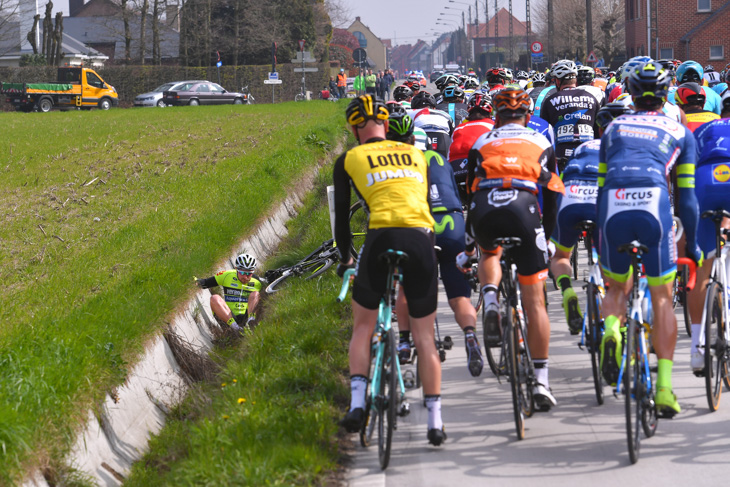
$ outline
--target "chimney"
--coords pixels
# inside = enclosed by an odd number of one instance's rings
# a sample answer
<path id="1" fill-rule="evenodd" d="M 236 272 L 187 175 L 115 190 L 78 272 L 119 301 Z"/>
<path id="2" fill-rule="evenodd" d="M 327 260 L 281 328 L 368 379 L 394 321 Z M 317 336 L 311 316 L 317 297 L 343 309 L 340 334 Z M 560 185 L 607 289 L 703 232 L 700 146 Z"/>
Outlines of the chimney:
<path id="1" fill-rule="evenodd" d="M 179 32 L 180 30 L 180 11 L 177 2 L 172 1 L 168 1 L 165 8 L 166 20 L 167 25 Z"/>
<path id="2" fill-rule="evenodd" d="M 43 20 L 44 10 L 38 6 L 40 0 L 24 0 L 19 2 L 19 7 L 18 11 L 19 17 L 19 32 L 21 51 L 32 51 L 31 45 L 27 38 L 28 35 L 33 28 L 34 18 L 35 14 L 41 14 L 41 25 Z M 40 24 L 39 28 L 36 32 L 36 44 L 40 53 L 41 48 L 40 43 Z"/>
<path id="3" fill-rule="evenodd" d="M 84 5 L 85 0 L 69 0 L 69 8 L 70 16 L 74 18 Z"/>
<path id="4" fill-rule="evenodd" d="M 361 22 L 361 19 L 358 15 L 356 18 L 356 21 Z"/>

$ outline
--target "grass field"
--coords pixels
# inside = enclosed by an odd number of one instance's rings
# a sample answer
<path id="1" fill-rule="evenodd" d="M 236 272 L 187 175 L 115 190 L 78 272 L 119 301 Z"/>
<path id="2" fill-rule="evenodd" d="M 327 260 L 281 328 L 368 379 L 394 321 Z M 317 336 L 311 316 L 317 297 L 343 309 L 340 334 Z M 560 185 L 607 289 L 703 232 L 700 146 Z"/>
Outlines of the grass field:
<path id="1" fill-rule="evenodd" d="M 0 486 L 15 483 L 28 467 L 43 466 L 50 479 L 63 473 L 63 458 L 86 411 L 100 404 L 104 394 L 123 381 L 130 364 L 139 356 L 147 339 L 164 327 L 166 318 L 191 295 L 192 275 L 207 275 L 270 207 L 286 195 L 288 187 L 320 160 L 335 157 L 327 152 L 343 135 L 343 109 L 339 104 L 314 102 L 305 104 L 179 108 L 31 114 L 0 113 L 0 154 L 5 155 L 0 178 L 0 278 L 4 285 L 0 307 Z"/>

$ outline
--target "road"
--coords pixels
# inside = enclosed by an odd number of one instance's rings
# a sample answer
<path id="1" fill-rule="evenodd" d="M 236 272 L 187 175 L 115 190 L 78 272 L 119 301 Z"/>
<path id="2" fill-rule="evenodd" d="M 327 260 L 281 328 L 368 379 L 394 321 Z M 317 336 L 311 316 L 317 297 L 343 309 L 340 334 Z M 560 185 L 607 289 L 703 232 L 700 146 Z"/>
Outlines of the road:
<path id="1" fill-rule="evenodd" d="M 360 446 L 357 435 L 353 435 L 353 461 L 347 477 L 351 487 L 470 486 L 493 482 L 500 486 L 523 485 L 531 481 L 539 487 L 596 484 L 600 485 L 631 486 L 646 482 L 650 485 L 691 485 L 725 481 L 730 441 L 730 404 L 721 404 L 718 412 L 709 413 L 703 380 L 693 376 L 689 368 L 689 338 L 686 334 L 680 307 L 677 316 L 680 329 L 672 380 L 683 412 L 672 420 L 660 420 L 656 435 L 648 439 L 642 436 L 640 461 L 632 466 L 628 458 L 623 397 L 615 398 L 606 387 L 606 403 L 600 407 L 596 402 L 588 353 L 576 347 L 577 338 L 568 334 L 558 292 L 550 287 L 548 311 L 552 322 L 549 383 L 559 404 L 549 413 L 538 413 L 527 419 L 525 440 L 516 439 L 509 383 L 499 383 L 486 366 L 480 377 L 472 378 L 467 370 L 462 333 L 455 322 L 442 289 L 439 299 L 438 317 L 442 333 L 453 336 L 455 344 L 443 364 L 442 413 L 449 439 L 440 449 L 428 445 L 426 438 L 427 412 L 422 405 L 421 390 L 408 391 L 412 414 L 400 421 L 394 436 L 390 466 L 384 473 L 379 469 L 376 445 L 366 449 Z"/>

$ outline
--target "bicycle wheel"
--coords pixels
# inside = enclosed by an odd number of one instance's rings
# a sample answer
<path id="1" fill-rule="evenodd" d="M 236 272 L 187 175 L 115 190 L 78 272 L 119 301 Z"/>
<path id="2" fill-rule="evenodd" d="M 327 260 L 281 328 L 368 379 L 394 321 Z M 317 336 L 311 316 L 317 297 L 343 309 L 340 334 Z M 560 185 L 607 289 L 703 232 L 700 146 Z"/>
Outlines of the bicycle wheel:
<path id="1" fill-rule="evenodd" d="M 639 457 L 641 424 L 642 394 L 640 382 L 640 362 L 641 356 L 637 341 L 638 335 L 638 324 L 635 320 L 631 319 L 628 324 L 625 343 L 626 350 L 623 375 L 623 391 L 625 398 L 626 428 L 630 460 L 633 465 L 637 462 Z"/>
<path id="2" fill-rule="evenodd" d="M 506 360 L 507 360 L 506 343 L 503 338 L 502 343 L 494 345 L 488 345 L 486 330 L 483 330 L 484 334 L 484 345 L 487 362 L 492 373 L 497 377 L 507 375 Z M 503 333 L 506 329 L 506 312 L 501 310 L 502 322 L 502 327 Z M 484 313 L 484 309 L 482 309 L 482 313 Z"/>
<path id="3" fill-rule="evenodd" d="M 578 278 L 578 254 L 579 242 L 577 242 L 573 249 L 571 253 L 570 260 L 571 267 L 573 272 L 573 277 L 576 281 Z"/>
<path id="4" fill-rule="evenodd" d="M 371 345 L 370 360 L 367 389 L 366 394 L 366 405 L 365 410 L 367 414 L 365 423 L 363 425 L 360 432 L 360 442 L 363 447 L 368 447 L 371 443 L 373 433 L 377 424 L 377 418 L 378 410 L 376 406 L 373 402 L 374 390 L 373 388 L 376 381 L 382 381 L 382 377 L 376 377 L 375 357 L 377 344 Z"/>
<path id="5" fill-rule="evenodd" d="M 506 361 L 508 374 L 511 390 L 514 415 L 517 437 L 520 440 L 524 439 L 524 412 L 520 402 L 520 382 L 517 356 L 519 352 L 518 348 L 519 346 L 517 329 L 513 325 L 511 317 L 509 317 L 506 324 L 504 337 L 507 342 L 506 353 Z"/>
<path id="6" fill-rule="evenodd" d="M 478 314 L 482 308 L 483 300 L 483 296 L 481 292 L 480 292 L 478 280 L 476 276 L 476 264 L 473 269 L 473 276 L 469 278 L 471 289 L 471 296 L 470 296 L 472 307 L 473 305 Z"/>
<path id="7" fill-rule="evenodd" d="M 302 277 L 306 280 L 312 279 L 319 276 L 332 266 L 335 261 L 329 257 L 324 258 L 319 258 L 309 261 L 303 262 L 292 267 L 289 272 L 286 272 L 267 286 L 266 291 L 269 294 L 277 292 L 284 288 L 292 281 L 288 280 L 293 276 Z"/>
<path id="8" fill-rule="evenodd" d="M 705 346 L 704 350 L 705 368 L 705 383 L 709 409 L 714 412 L 718 409 L 721 397 L 723 378 L 727 378 L 727 343 L 725 339 L 725 329 L 726 325 L 723 320 L 722 311 L 724 305 L 722 289 L 717 282 L 712 282 L 707 290 L 705 302 L 706 317 L 705 324 Z"/>
<path id="9" fill-rule="evenodd" d="M 689 306 L 687 300 L 686 284 L 689 279 L 689 272 L 687 266 L 682 266 L 678 279 L 679 280 L 678 285 L 679 301 L 682 305 L 686 332 L 688 336 L 691 336 L 691 319 L 689 313 Z"/>
<path id="10" fill-rule="evenodd" d="M 348 220 L 351 233 L 351 247 L 350 249 L 354 259 L 357 260 L 360 252 L 364 243 L 368 225 L 368 217 L 367 213 L 363 208 L 364 204 L 362 200 L 358 200 L 350 207 Z"/>
<path id="11" fill-rule="evenodd" d="M 378 452 L 381 469 L 385 470 L 389 463 L 392 441 L 392 437 L 396 419 L 396 409 L 398 401 L 397 386 L 397 370 L 395 361 L 398 360 L 395 336 L 393 329 L 387 331 L 383 344 L 383 354 L 381 370 L 380 392 L 377 399 L 379 403 L 378 424 Z"/>
<path id="12" fill-rule="evenodd" d="M 300 93 L 296 94 L 294 99 L 296 102 L 303 101 L 306 99 L 306 95 L 303 93 Z"/>
<path id="13" fill-rule="evenodd" d="M 587 283 L 587 311 L 588 323 L 586 339 L 590 355 L 596 399 L 599 405 L 604 404 L 603 383 L 600 367 L 600 344 L 602 337 L 599 306 L 600 298 L 597 288 L 593 282 Z"/>

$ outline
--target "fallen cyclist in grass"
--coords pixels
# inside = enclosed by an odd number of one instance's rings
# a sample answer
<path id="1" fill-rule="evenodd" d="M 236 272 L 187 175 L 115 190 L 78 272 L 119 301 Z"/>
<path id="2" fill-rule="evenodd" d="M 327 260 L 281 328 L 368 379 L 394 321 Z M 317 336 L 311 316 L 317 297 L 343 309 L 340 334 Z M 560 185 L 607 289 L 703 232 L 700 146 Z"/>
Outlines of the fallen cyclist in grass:
<path id="1" fill-rule="evenodd" d="M 210 306 L 216 318 L 225 323 L 234 331 L 241 331 L 242 326 L 250 326 L 255 319 L 255 312 L 260 299 L 261 282 L 252 275 L 256 266 L 256 259 L 248 254 L 241 254 L 235 259 L 234 270 L 222 271 L 209 278 L 196 280 L 196 285 L 202 289 L 223 286 L 223 297 L 213 293 L 210 300 Z"/>

